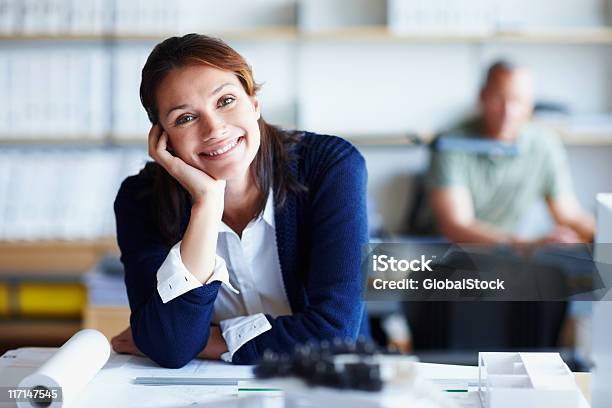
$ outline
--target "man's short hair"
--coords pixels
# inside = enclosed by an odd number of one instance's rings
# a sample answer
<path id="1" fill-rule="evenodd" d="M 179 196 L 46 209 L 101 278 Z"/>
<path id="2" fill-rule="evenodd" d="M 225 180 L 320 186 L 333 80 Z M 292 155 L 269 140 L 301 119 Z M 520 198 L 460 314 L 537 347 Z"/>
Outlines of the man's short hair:
<path id="1" fill-rule="evenodd" d="M 487 70 L 485 78 L 483 84 L 483 88 L 490 84 L 493 78 L 497 73 L 502 72 L 512 72 L 516 70 L 518 66 L 512 62 L 507 60 L 500 59 L 492 63 Z"/>

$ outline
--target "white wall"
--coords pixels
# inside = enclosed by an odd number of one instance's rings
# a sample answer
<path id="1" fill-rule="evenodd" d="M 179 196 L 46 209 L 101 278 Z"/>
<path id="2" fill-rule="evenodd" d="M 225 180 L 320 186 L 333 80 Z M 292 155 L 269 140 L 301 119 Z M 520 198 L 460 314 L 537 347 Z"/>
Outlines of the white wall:
<path id="1" fill-rule="evenodd" d="M 424 171 L 428 165 L 429 155 L 427 149 L 423 147 L 404 147 L 400 148 L 374 147 L 367 148 L 361 147 L 360 151 L 365 156 L 368 173 L 368 193 L 380 212 L 385 230 L 395 233 L 399 233 L 407 220 L 407 213 L 414 199 L 414 176 Z"/>
<path id="2" fill-rule="evenodd" d="M 612 45 L 568 45 L 550 44 L 546 45 L 530 44 L 499 44 L 484 46 L 480 59 L 483 67 L 487 63 L 500 57 L 506 58 L 528 67 L 534 72 L 536 97 L 542 99 L 559 101 L 567 104 L 574 113 L 582 113 L 607 112 L 612 111 Z"/>
<path id="3" fill-rule="evenodd" d="M 262 114 L 269 122 L 288 127 L 295 127 L 296 121 L 296 103 L 297 97 L 296 68 L 295 63 L 297 50 L 292 41 L 282 40 L 267 42 L 230 42 L 230 44 L 242 53 L 252 67 L 256 82 L 262 85 L 259 96 L 262 104 Z"/>
<path id="4" fill-rule="evenodd" d="M 478 69 L 474 69 L 473 47 L 465 44 L 414 44 L 381 42 L 335 41 L 329 42 L 313 41 L 303 45 L 300 60 L 302 74 L 299 79 L 299 126 L 327 132 L 345 134 L 368 134 L 437 129 L 450 123 L 461 116 L 472 104 L 478 77 Z"/>

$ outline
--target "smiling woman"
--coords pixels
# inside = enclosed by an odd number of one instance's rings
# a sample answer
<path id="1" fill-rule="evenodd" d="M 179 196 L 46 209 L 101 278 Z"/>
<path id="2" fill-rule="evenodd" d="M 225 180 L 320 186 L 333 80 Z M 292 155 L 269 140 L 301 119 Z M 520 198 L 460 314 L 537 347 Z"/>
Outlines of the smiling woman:
<path id="1" fill-rule="evenodd" d="M 124 180 L 115 201 L 118 240 L 131 310 L 130 328 L 112 340 L 116 352 L 143 353 L 163 366 L 179 368 L 195 357 L 221 359 L 241 364 L 256 362 L 266 349 L 285 353 L 301 342 L 368 336 L 367 316 L 361 294 L 360 247 L 367 242 L 365 161 L 356 149 L 343 139 L 308 132 L 286 131 L 271 125 L 262 118 L 257 86 L 250 68 L 241 55 L 220 40 L 201 35 L 191 34 L 167 39 L 155 47 L 143 68 L 140 95 L 152 125 L 149 135 L 149 152 L 153 160 L 137 175 Z"/>

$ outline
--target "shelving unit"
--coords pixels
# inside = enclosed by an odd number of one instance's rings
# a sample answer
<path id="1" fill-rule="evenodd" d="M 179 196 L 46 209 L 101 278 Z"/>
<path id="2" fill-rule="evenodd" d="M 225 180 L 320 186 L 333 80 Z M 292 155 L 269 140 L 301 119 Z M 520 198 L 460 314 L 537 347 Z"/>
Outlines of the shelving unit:
<path id="1" fill-rule="evenodd" d="M 356 46 L 364 53 L 364 64 L 371 67 L 373 60 L 389 57 L 389 63 L 410 69 L 412 77 L 421 72 L 426 77 L 439 70 L 448 76 L 438 65 L 457 62 L 458 82 L 477 85 L 476 74 L 490 58 L 489 49 L 504 49 L 539 47 L 543 49 L 574 47 L 578 49 L 598 47 L 605 50 L 612 45 L 612 16 L 594 21 L 592 8 L 612 10 L 611 0 L 593 0 L 587 5 L 570 0 L 562 7 L 575 7 L 577 23 L 573 26 L 565 19 L 555 26 L 550 19 L 567 18 L 570 12 L 558 13 L 558 4 L 551 2 L 555 13 L 542 13 L 546 2 L 529 6 L 535 8 L 535 17 L 524 23 L 516 20 L 517 12 L 502 2 L 482 2 L 483 11 L 467 11 L 478 15 L 473 28 L 450 24 L 446 29 L 414 28 L 405 32 L 392 11 L 406 12 L 407 4 L 393 0 L 266 0 L 256 5 L 239 0 L 232 0 L 244 13 L 229 25 L 221 21 L 232 14 L 222 8 L 201 16 L 199 22 L 163 5 L 152 5 L 140 14 L 138 6 L 108 0 L 118 20 L 113 23 L 109 9 L 98 26 L 101 34 L 71 32 L 72 26 L 45 34 L 38 30 L 0 35 L 0 44 L 40 44 L 52 48 L 90 46 L 102 50 L 108 59 L 109 95 L 103 104 L 113 106 L 104 115 L 108 128 L 93 135 L 53 136 L 60 143 L 80 143 L 130 145 L 146 142 L 146 118 L 137 98 L 138 72 L 122 73 L 125 66 L 118 63 L 133 50 L 144 53 L 127 63 L 128 67 L 137 68 L 155 43 L 179 32 L 199 31 L 222 38 L 244 53 L 255 69 L 256 80 L 263 71 L 264 90 L 261 96 L 267 120 L 288 127 L 295 127 L 342 135 L 353 134 L 364 126 L 349 122 L 365 122 L 371 102 L 362 104 L 362 110 L 352 101 L 337 116 L 355 112 L 351 121 L 319 117 L 326 113 L 318 98 L 325 99 L 337 93 L 324 84 L 320 96 L 308 91 L 319 85 L 312 80 L 326 71 L 310 73 L 317 59 L 332 70 L 342 66 L 342 58 L 335 60 L 324 51 L 333 46 L 347 51 L 347 63 L 355 58 Z M 460 85 L 450 84 L 456 94 L 440 105 L 440 114 L 434 113 L 436 102 L 413 112 L 414 117 L 398 118 L 399 112 L 393 111 L 380 118 L 383 124 L 368 123 L 361 133 L 379 137 L 378 141 L 363 138 L 355 139 L 361 147 L 411 145 L 413 141 L 406 142 L 402 134 L 423 134 L 422 129 L 441 130 L 450 122 L 453 114 L 450 107 L 458 98 Z M 561 130 L 565 140 L 572 145 L 612 145 L 609 137 L 576 135 Z M 31 135 L 17 137 L 19 143 L 49 142 L 48 138 Z M 428 14 L 425 3 L 415 2 L 413 6 L 428 19 L 446 10 Z M 354 74 L 347 72 L 346 82 L 351 82 L 358 73 L 375 76 L 377 71 L 356 69 Z M 414 85 L 429 86 L 436 83 L 428 79 L 419 84 L 401 80 L 398 85 L 407 89 Z M 407 105 L 407 113 L 415 102 L 431 96 L 421 89 Z M 415 49 L 416 68 L 410 68 L 411 61 L 407 49 Z M 13 143 L 12 135 L 2 134 L 0 128 L 0 143 Z M 492 10 L 499 14 L 497 26 L 487 19 Z M 132 106 L 135 111 L 124 117 L 125 106 L 117 106 L 120 102 Z M 432 70 L 427 70 L 423 58 L 432 57 Z M 154 25 L 152 19 L 164 16 L 164 24 Z M 466 59 L 471 60 L 473 73 L 465 70 Z M 126 120 L 137 116 L 138 123 L 125 124 Z M 120 16 L 122 12 L 135 13 L 139 16 Z M 444 2 L 434 2 L 432 7 L 443 7 Z M 552 93 L 567 94 L 548 86 Z M 208 3 L 204 1 L 196 6 L 205 9 Z M 380 67 L 381 75 L 387 75 L 388 69 Z M 332 87 L 343 83 L 341 76 Z M 452 19 L 458 18 L 454 12 L 448 11 Z M 547 18 L 553 16 L 537 25 L 537 19 Z M 446 55 L 454 47 L 460 51 Z M 431 47 L 431 51 L 423 52 L 424 47 Z M 600 111 L 612 110 L 608 105 Z M 128 48 L 125 55 L 118 51 Z M 182 25 L 181 18 L 189 20 Z M 458 112 L 466 106 L 457 106 Z"/>
<path id="2" fill-rule="evenodd" d="M 565 131 L 562 129 L 558 129 L 561 139 L 565 145 L 578 146 L 608 146 L 612 145 L 612 133 L 604 133 L 606 134 L 591 132 L 580 132 L 582 133 L 570 132 Z"/>
<path id="3" fill-rule="evenodd" d="M 426 145 L 433 139 L 434 135 L 432 132 L 421 132 L 414 134 L 392 134 L 370 135 L 343 135 L 352 143 L 359 147 L 410 147 Z M 565 131 L 561 129 L 556 129 L 562 142 L 566 145 L 577 146 L 612 146 L 612 133 L 583 132 L 579 133 Z"/>
<path id="4" fill-rule="evenodd" d="M 302 32 L 298 26 L 272 26 L 253 29 L 236 30 L 220 32 L 207 32 L 208 35 L 218 37 L 228 41 L 266 41 L 281 40 L 304 41 L 371 41 L 427 43 L 435 42 L 448 43 L 494 43 L 499 42 L 533 44 L 612 44 L 612 28 L 599 27 L 587 28 L 567 28 L 536 30 L 501 31 L 484 34 L 467 34 L 460 32 L 453 33 L 449 32 L 414 34 L 395 33 L 392 29 L 385 26 L 367 26 L 322 30 L 315 32 Z M 0 41 L 68 41 L 72 42 L 87 41 L 114 42 L 131 41 L 153 41 L 158 42 L 177 33 L 155 34 L 128 34 L 78 35 L 65 33 L 48 35 L 40 34 L 26 34 L 12 35 L 0 34 Z"/>
<path id="5" fill-rule="evenodd" d="M 113 23 L 107 18 L 98 35 L 81 23 L 82 34 L 67 25 L 45 34 L 41 29 L 0 34 L 0 47 L 14 52 L 43 50 L 52 56 L 71 49 L 102 51 L 106 95 L 101 102 L 106 126 L 92 134 L 84 129 L 63 137 L 60 132 L 51 138 L 31 133 L 27 135 L 0 128 L 0 145 L 33 145 L 37 144 L 136 147 L 146 148 L 147 120 L 138 98 L 139 73 L 147 54 L 156 43 L 171 35 L 197 31 L 220 37 L 242 53 L 253 67 L 256 80 L 264 83 L 260 97 L 264 116 L 268 121 L 290 128 L 305 129 L 347 137 L 367 155 L 373 149 L 377 158 L 384 151 L 390 155 L 385 167 L 371 172 L 372 186 L 393 173 L 405 171 L 404 158 L 394 156 L 396 147 L 402 147 L 397 154 L 413 154 L 431 139 L 432 134 L 457 122 L 474 105 L 482 71 L 492 60 L 502 56 L 532 67 L 538 81 L 538 97 L 564 104 L 574 113 L 612 113 L 609 72 L 612 43 L 612 0 L 566 1 L 561 5 L 553 0 L 531 3 L 521 0 L 511 6 L 498 1 L 499 24 L 434 28 L 403 30 L 392 14 L 395 0 L 265 0 L 255 3 L 242 0 L 228 0 L 227 9 L 217 6 L 200 16 L 196 11 L 215 2 L 206 0 L 190 5 L 190 14 L 176 12 L 185 5 L 146 5 L 146 12 L 138 12 L 138 4 L 109 0 L 109 8 L 118 20 Z M 612 146 L 612 131 L 597 133 L 558 129 L 566 145 L 595 148 Z M 415 8 L 444 7 L 445 2 L 433 0 L 429 2 L 414 2 Z M 523 22 L 518 9 L 529 6 L 530 14 Z M 238 16 L 229 11 L 231 7 L 244 11 Z M 16 123 L 29 123 L 25 118 L 14 118 Z M 163 16 L 159 24 L 150 19 L 155 16 Z M 445 9 L 438 9 L 433 15 L 444 14 Z M 466 4 L 468 12 L 477 2 Z M 493 1 L 480 4 L 486 9 Z"/>
<path id="6" fill-rule="evenodd" d="M 0 320 L 0 345 L 20 344 L 25 339 L 29 339 L 29 346 L 41 345 L 61 344 L 71 337 L 74 333 L 81 329 L 82 325 L 81 320 Z"/>
<path id="7" fill-rule="evenodd" d="M 365 26 L 331 30 L 323 30 L 319 32 L 302 34 L 299 38 L 303 40 L 332 41 L 373 41 L 419 43 L 469 43 L 476 44 L 499 43 L 532 44 L 612 44 L 612 28 L 586 28 L 512 31 L 493 32 L 485 34 L 467 34 L 460 32 L 454 33 L 442 32 L 438 34 L 427 33 L 421 34 L 410 34 L 396 33 L 384 26 Z"/>
<path id="8" fill-rule="evenodd" d="M 111 33 L 105 34 L 81 34 L 60 33 L 56 34 L 32 34 L 4 35 L 0 34 L 0 41 L 68 41 L 72 42 L 87 41 L 113 42 L 132 41 L 153 41 L 158 42 L 172 36 L 177 35 L 176 33 L 136 34 L 115 34 Z M 294 26 L 272 26 L 252 29 L 240 29 L 228 31 L 216 32 L 211 32 L 207 34 L 228 40 L 239 41 L 243 40 L 254 41 L 283 40 L 294 40 L 298 38 L 298 27 Z"/>
<path id="9" fill-rule="evenodd" d="M 34 67 L 66 52 L 77 50 L 102 54 L 99 66 L 104 87 L 99 102 L 105 126 L 90 132 L 82 128 L 62 136 L 62 129 L 52 135 L 14 132 L 12 125 L 0 129 L 0 148 L 17 145 L 36 148 L 40 145 L 131 148 L 136 146 L 146 149 L 147 121 L 138 99 L 139 72 L 146 56 L 154 44 L 170 36 L 196 31 L 223 38 L 244 55 L 254 69 L 256 80 L 264 82 L 261 97 L 265 119 L 284 126 L 340 135 L 355 143 L 366 156 L 370 178 L 370 195 L 378 198 L 389 231 L 403 222 L 408 191 L 406 175 L 419 172 L 424 162 L 423 146 L 430 142 L 435 132 L 454 122 L 474 104 L 482 70 L 492 60 L 503 55 L 533 63 L 543 82 L 541 91 L 547 98 L 577 105 L 577 112 L 612 112 L 610 69 L 612 65 L 612 15 L 598 25 L 570 28 L 565 22 L 555 27 L 532 29 L 534 25 L 500 28 L 476 32 L 444 30 L 413 33 L 402 33 L 393 29 L 387 10 L 392 0 L 268 0 L 256 3 L 245 0 L 228 0 L 227 10 L 212 0 L 207 3 L 214 4 L 211 14 L 202 15 L 201 29 L 168 30 L 166 25 L 158 32 L 122 27 L 107 29 L 100 34 L 64 32 L 0 34 L 0 54 L 0 63 L 14 53 L 43 51 L 47 54 Z M 118 251 L 113 237 L 87 241 L 0 242 L 0 281 L 4 271 L 30 275 L 78 277 L 104 254 Z M 49 324 L 42 322 L 0 321 L 0 344 L 6 332 L 11 339 L 45 333 L 56 338 L 71 334 L 81 323 L 72 321 Z M 609 133 L 581 132 L 558 128 L 565 145 L 595 148 L 612 147 L 612 128 Z M 110 323 L 109 337 L 126 323 L 126 308 L 85 310 L 84 322 L 89 327 Z M 127 7 L 137 16 L 137 2 L 108 0 L 109 5 Z M 0 105 L 0 121 L 9 118 L 18 124 L 27 123 L 28 115 L 15 118 L 3 112 Z M 237 24 L 226 25 L 223 19 L 231 14 L 236 18 Z M 612 0 L 592 0 L 589 7 L 598 1 L 612 9 Z M 27 88 L 27 76 L 14 83 Z M 22 112 L 39 112 L 28 103 Z M 164 7 L 163 3 L 147 4 L 147 8 Z M 576 0 L 574 6 L 581 11 L 584 4 Z M 556 11 L 558 4 L 553 0 L 547 0 Z M 203 0 L 196 7 L 204 7 L 207 1 Z M 242 13 L 227 12 L 233 7 Z M 0 88 L 3 79 L 0 65 Z"/>
<path id="10" fill-rule="evenodd" d="M 73 276 L 78 276 L 90 269 L 104 255 L 118 252 L 116 240 L 113 236 L 108 238 L 89 241 L 0 241 L 0 278 L 7 275 L 22 274 L 42 275 L 46 276 L 59 274 Z"/>
<path id="11" fill-rule="evenodd" d="M 0 346 L 17 344 L 27 338 L 31 345 L 55 345 L 63 343 L 86 323 L 92 326 L 91 315 L 96 315 L 95 311 L 83 310 L 83 318 L 74 317 L 25 316 L 21 315 L 23 305 L 17 301 L 17 288 L 21 285 L 31 285 L 39 282 L 47 286 L 55 282 L 76 285 L 81 283 L 82 275 L 93 267 L 103 255 L 118 254 L 115 237 L 109 238 L 90 241 L 42 241 L 32 242 L 0 241 L 0 285 L 8 289 L 8 314 L 0 318 Z"/>
<path id="12" fill-rule="evenodd" d="M 342 134 L 341 136 L 357 146 L 366 148 L 371 147 L 410 147 L 426 145 L 433 139 L 434 133 L 425 131 L 413 133 L 404 133 L 358 134 Z M 565 145 L 580 146 L 612 146 L 612 133 L 582 132 L 572 132 L 557 128 L 556 130 Z M 96 140 L 78 141 L 78 145 L 91 146 L 104 146 L 108 145 L 119 146 L 138 146 L 142 147 L 146 140 L 141 137 L 134 136 L 115 139 L 112 135 L 102 140 Z M 32 139 L 20 139 L 18 140 L 0 140 L 0 146 L 23 145 L 28 145 L 37 146 L 41 144 L 40 140 Z M 60 145 L 74 145 L 75 141 L 71 139 L 54 139 L 49 141 L 45 140 L 45 144 Z"/>

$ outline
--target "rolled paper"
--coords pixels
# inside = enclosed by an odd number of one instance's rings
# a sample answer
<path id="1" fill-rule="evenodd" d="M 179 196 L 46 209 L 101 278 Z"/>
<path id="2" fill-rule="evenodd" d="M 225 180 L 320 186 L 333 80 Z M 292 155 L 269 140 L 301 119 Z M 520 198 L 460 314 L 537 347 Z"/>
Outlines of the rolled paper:
<path id="1" fill-rule="evenodd" d="M 75 398 L 108 361 L 110 354 L 110 345 L 105 336 L 99 331 L 91 329 L 84 329 L 75 334 L 47 361 L 34 373 L 26 377 L 19 383 L 19 387 L 27 388 L 33 391 L 40 390 L 31 393 L 33 398 L 26 400 L 18 401 L 18 408 L 29 408 L 45 406 L 52 408 L 68 407 Z M 41 404 L 40 399 L 34 398 L 38 394 L 49 394 L 53 389 L 57 390 L 61 389 L 61 398 L 49 399 L 50 404 Z"/>

